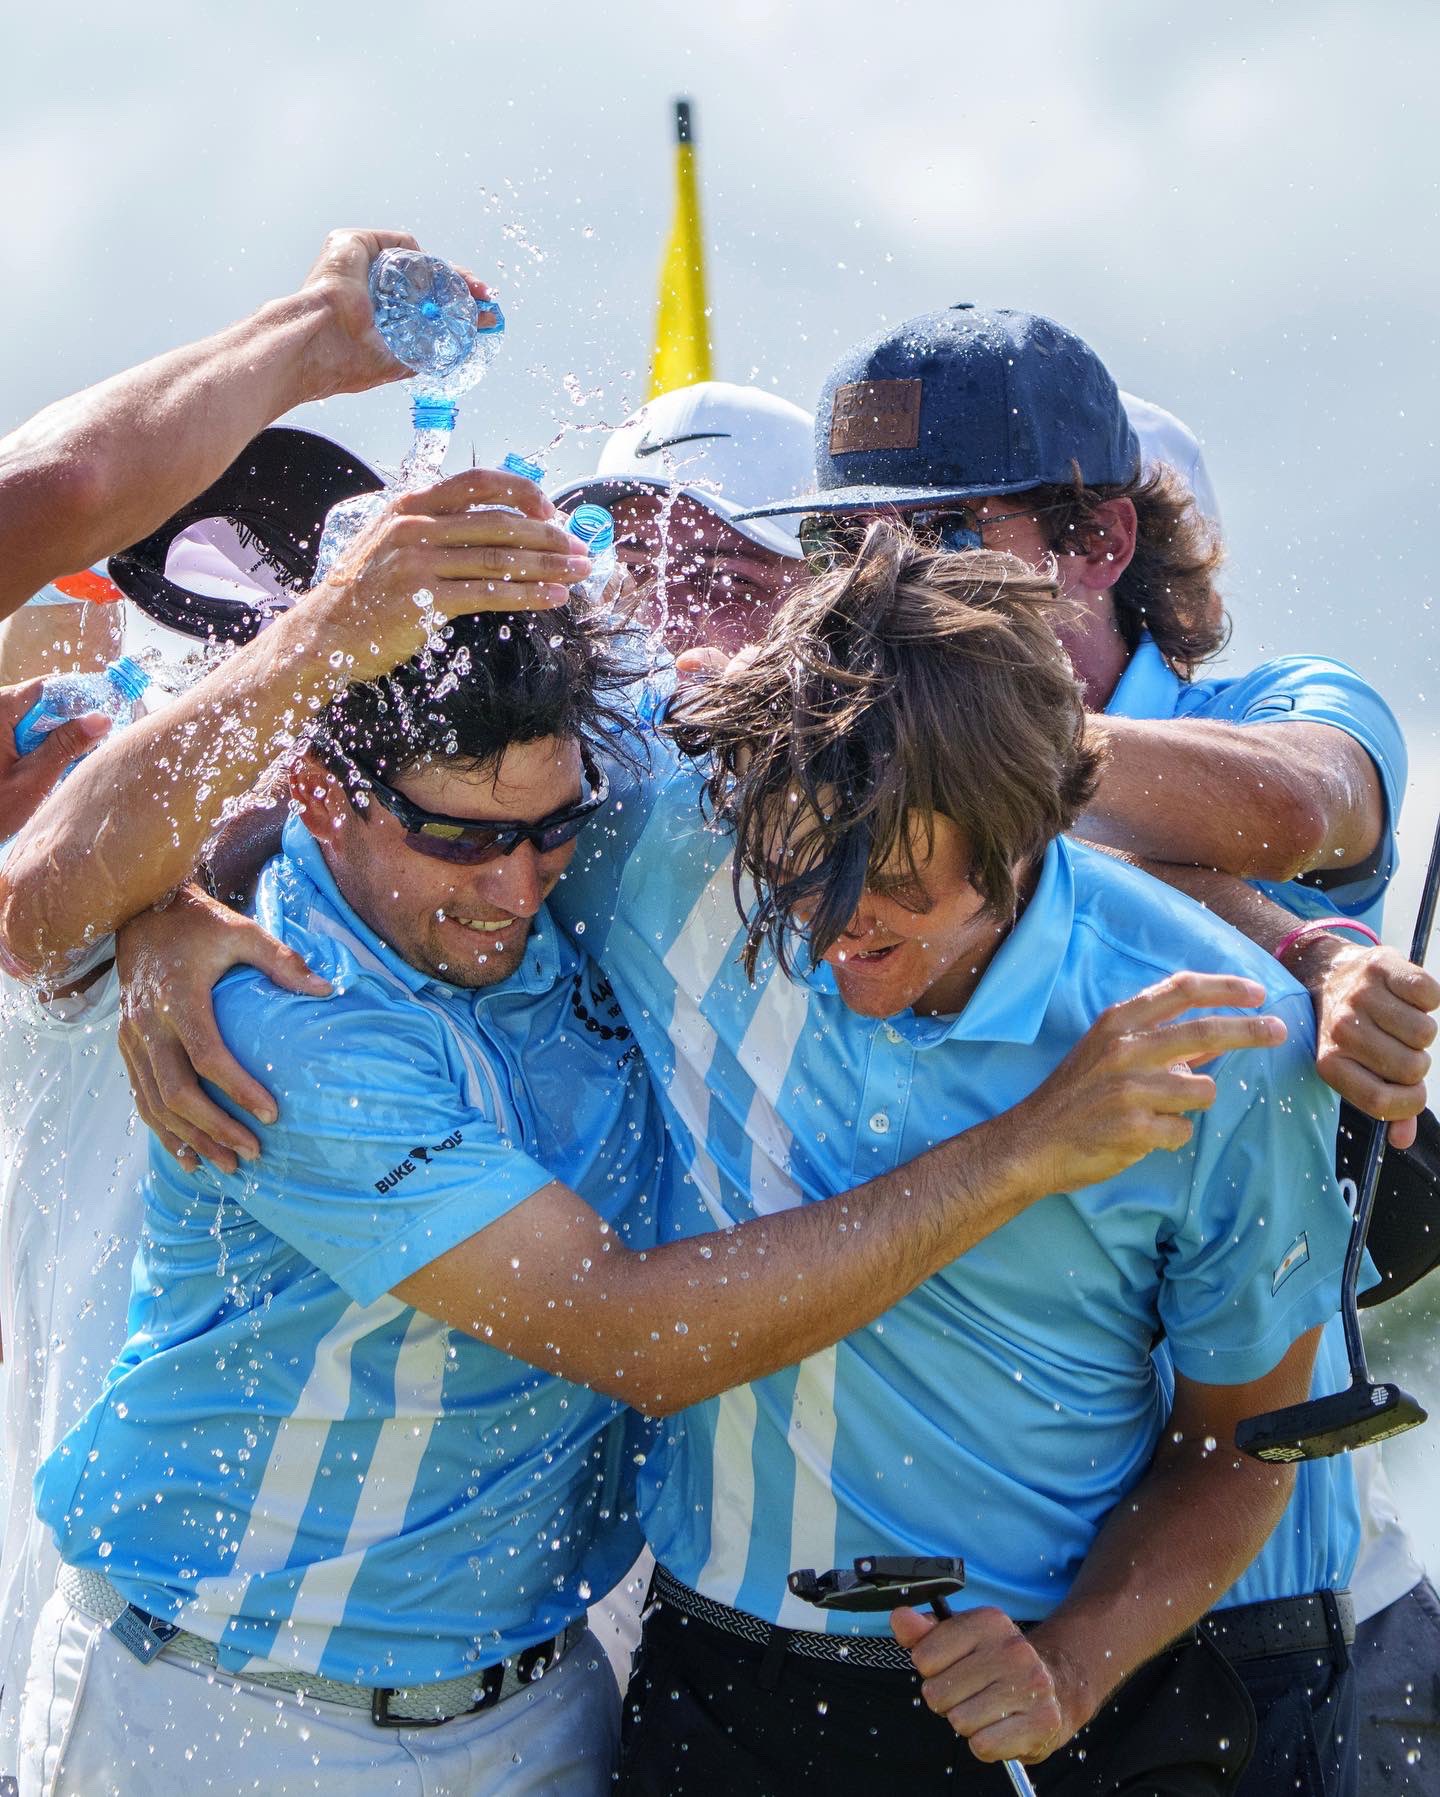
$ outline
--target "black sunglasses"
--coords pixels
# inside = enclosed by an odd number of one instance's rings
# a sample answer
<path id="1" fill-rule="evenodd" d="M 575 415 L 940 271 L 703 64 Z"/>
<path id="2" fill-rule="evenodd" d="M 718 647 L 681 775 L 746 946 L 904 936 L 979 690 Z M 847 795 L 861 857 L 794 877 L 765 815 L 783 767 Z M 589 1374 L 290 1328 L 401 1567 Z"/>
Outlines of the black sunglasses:
<path id="1" fill-rule="evenodd" d="M 1003 514 L 983 514 L 971 506 L 950 504 L 943 509 L 896 514 L 896 521 L 908 528 L 924 543 L 955 553 L 984 547 L 982 528 L 1020 518 L 1035 517 L 1061 508 L 1055 504 Z M 802 516 L 797 529 L 803 558 L 813 571 L 826 572 L 840 560 L 851 559 L 859 552 L 870 524 L 876 520 L 874 513 L 815 513 Z"/>
<path id="2" fill-rule="evenodd" d="M 588 820 L 608 801 L 608 779 L 586 754 L 581 759 L 588 790 L 579 801 L 533 823 L 499 820 L 461 819 L 427 811 L 387 784 L 362 764 L 356 764 L 371 794 L 405 827 L 407 847 L 429 857 L 463 865 L 480 865 L 510 854 L 522 842 L 531 842 L 539 855 L 550 853 L 575 839 Z"/>

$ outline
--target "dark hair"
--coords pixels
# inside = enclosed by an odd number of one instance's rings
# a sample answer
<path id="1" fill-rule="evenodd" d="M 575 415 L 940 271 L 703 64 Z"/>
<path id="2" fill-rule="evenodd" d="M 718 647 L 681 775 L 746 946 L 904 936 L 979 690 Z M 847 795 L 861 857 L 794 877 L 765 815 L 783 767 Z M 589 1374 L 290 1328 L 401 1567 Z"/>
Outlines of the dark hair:
<path id="1" fill-rule="evenodd" d="M 444 625 L 438 640 L 385 677 L 348 686 L 323 712 L 309 733 L 309 746 L 344 783 L 352 799 L 364 789 L 367 771 L 388 782 L 424 758 L 442 759 L 469 770 L 493 769 L 509 747 L 549 737 L 572 738 L 623 756 L 634 753 L 625 741 L 635 721 L 624 696 L 637 671 L 613 627 L 597 616 L 566 606 L 542 612 L 469 614 Z"/>
<path id="2" fill-rule="evenodd" d="M 1187 483 L 1174 469 L 1162 464 L 1124 484 L 1085 487 L 1077 469 L 1073 484 L 1040 487 L 1016 497 L 1020 506 L 1034 506 L 1055 553 L 1093 546 L 1104 530 L 1096 515 L 1101 504 L 1120 497 L 1131 500 L 1137 512 L 1137 540 L 1134 557 L 1113 588 L 1116 621 L 1128 649 L 1133 652 L 1147 630 L 1167 662 L 1181 678 L 1190 679 L 1199 665 L 1219 652 L 1228 640 L 1229 624 L 1214 581 L 1225 554 L 1218 533 L 1200 513 Z"/>
<path id="3" fill-rule="evenodd" d="M 759 949 L 767 940 L 784 968 L 791 969 L 790 937 L 804 906 L 803 935 L 816 959 L 844 932 L 868 883 L 904 898 L 933 842 L 934 816 L 952 819 L 968 840 L 974 884 L 997 917 L 1013 918 L 1017 900 L 1015 870 L 1071 825 L 1094 791 L 1099 757 L 1085 742 L 1083 697 L 1053 628 L 1060 601 L 1053 578 L 1010 555 L 983 550 L 953 554 L 926 548 L 893 523 L 875 522 L 854 560 L 795 589 L 748 660 L 686 696 L 674 710 L 673 732 L 684 750 L 713 758 L 706 799 L 714 819 L 735 833 L 735 896 L 749 927 L 744 962 L 752 978 Z M 759 901 L 748 913 L 741 897 L 748 878 Z"/>

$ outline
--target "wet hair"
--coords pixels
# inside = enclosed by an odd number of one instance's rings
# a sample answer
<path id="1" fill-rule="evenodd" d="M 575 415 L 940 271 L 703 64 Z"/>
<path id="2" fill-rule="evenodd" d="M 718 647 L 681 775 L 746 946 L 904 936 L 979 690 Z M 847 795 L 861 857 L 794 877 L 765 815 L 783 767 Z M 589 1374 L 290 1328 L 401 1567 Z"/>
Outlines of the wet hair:
<path id="1" fill-rule="evenodd" d="M 1071 825 L 1095 789 L 1099 756 L 1086 742 L 1083 698 L 1053 625 L 1064 608 L 1051 571 L 1037 571 L 1012 555 L 984 550 L 950 554 L 924 546 L 894 522 L 876 521 L 853 559 L 795 589 L 777 613 L 763 642 L 747 661 L 684 696 L 673 709 L 671 729 L 685 752 L 710 756 L 706 809 L 735 838 L 734 891 L 748 930 L 743 962 L 753 979 L 759 949 L 766 943 L 789 971 L 797 932 L 816 960 L 844 933 L 867 886 L 908 902 L 934 841 L 934 818 L 948 817 L 964 835 L 972 860 L 970 879 L 996 918 L 1012 920 L 1017 906 L 1016 871 Z"/>
<path id="2" fill-rule="evenodd" d="M 309 747 L 344 784 L 352 800 L 365 789 L 367 771 L 388 782 L 423 760 L 438 760 L 467 771 L 493 771 L 509 747 L 551 737 L 577 739 L 593 750 L 603 744 L 609 754 L 633 755 L 633 717 L 625 693 L 636 674 L 635 660 L 614 628 L 597 616 L 567 606 L 542 612 L 469 614 L 443 626 L 439 639 L 388 675 L 348 686 L 320 716 L 309 732 Z"/>
<path id="3" fill-rule="evenodd" d="M 1162 464 L 1126 483 L 1084 487 L 1077 470 L 1072 484 L 1040 487 L 1017 496 L 1017 506 L 1034 507 L 1054 553 L 1093 548 L 1103 536 L 1103 525 L 1095 515 L 1105 501 L 1126 497 L 1134 504 L 1137 516 L 1136 550 L 1130 563 L 1112 590 L 1117 624 L 1127 648 L 1133 653 L 1147 630 L 1170 667 L 1184 679 L 1192 678 L 1198 666 L 1221 651 L 1229 637 L 1229 623 L 1214 581 L 1225 555 L 1218 532 L 1201 514 L 1186 482 L 1174 469 Z"/>

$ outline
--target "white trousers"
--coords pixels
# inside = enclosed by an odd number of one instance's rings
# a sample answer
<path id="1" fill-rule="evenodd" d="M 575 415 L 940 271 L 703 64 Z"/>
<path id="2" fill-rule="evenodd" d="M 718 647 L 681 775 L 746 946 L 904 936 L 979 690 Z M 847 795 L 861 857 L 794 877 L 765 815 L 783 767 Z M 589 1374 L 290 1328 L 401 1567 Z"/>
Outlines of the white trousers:
<path id="1" fill-rule="evenodd" d="M 35 1633 L 18 1743 L 20 1797 L 275 1797 L 322 1792 L 332 1797 L 595 1797 L 609 1792 L 618 1741 L 619 1705 L 615 1682 L 604 1652 L 588 1631 L 549 1675 L 490 1710 L 432 1728 L 377 1729 L 366 1712 L 308 1700 L 165 1654 L 145 1666 L 120 1645 L 104 1626 L 82 1615 L 57 1593 L 45 1606 Z"/>

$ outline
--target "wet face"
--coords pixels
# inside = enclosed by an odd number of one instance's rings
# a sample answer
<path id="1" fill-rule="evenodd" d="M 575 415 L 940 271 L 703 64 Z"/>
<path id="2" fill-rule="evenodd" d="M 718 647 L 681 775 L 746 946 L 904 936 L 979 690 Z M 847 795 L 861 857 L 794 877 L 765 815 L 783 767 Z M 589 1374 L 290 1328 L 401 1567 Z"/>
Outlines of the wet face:
<path id="1" fill-rule="evenodd" d="M 462 987 L 485 988 L 508 978 L 521 964 L 533 918 L 575 853 L 573 841 L 543 856 L 524 840 L 510 853 L 472 867 L 433 859 L 408 846 L 404 826 L 375 800 L 360 811 L 352 807 L 338 780 L 309 757 L 297 778 L 296 794 L 346 901 L 408 964 L 429 975 Z M 584 784 L 579 743 L 550 738 L 510 747 L 496 768 L 466 772 L 433 762 L 414 767 L 390 781 L 394 789 L 424 809 L 454 818 L 534 823 L 580 801 Z"/>
<path id="2" fill-rule="evenodd" d="M 672 497 L 646 493 L 625 498 L 614 505 L 617 557 L 637 584 L 655 583 L 655 597 L 643 603 L 637 616 L 649 628 L 662 627 L 672 650 L 708 645 L 730 653 L 759 638 L 788 589 L 806 573 L 802 562 L 771 553 L 725 523 L 711 511 L 681 493 Z"/>
<path id="3" fill-rule="evenodd" d="M 936 816 L 928 854 L 918 826 L 914 837 L 916 877 L 902 883 L 898 861 L 868 883 L 844 932 L 824 953 L 845 1004 L 859 1015 L 883 1019 L 911 1009 L 925 1014 L 953 1014 L 962 1008 L 1006 932 L 986 910 L 983 896 L 970 880 L 971 856 L 963 832 L 947 818 Z M 804 907 L 797 910 L 797 922 L 805 922 Z"/>

